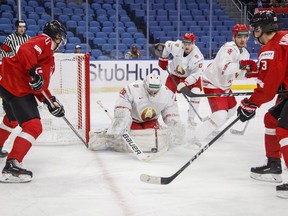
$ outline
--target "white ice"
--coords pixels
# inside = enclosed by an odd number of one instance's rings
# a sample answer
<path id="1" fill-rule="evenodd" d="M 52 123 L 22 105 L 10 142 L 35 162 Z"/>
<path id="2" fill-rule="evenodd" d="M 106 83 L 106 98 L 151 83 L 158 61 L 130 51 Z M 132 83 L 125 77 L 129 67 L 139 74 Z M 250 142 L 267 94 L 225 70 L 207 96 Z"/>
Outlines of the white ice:
<path id="1" fill-rule="evenodd" d="M 247 130 L 243 136 L 232 135 L 229 131 L 209 148 L 174 180 L 168 185 L 152 185 L 141 182 L 139 178 L 142 173 L 159 176 L 169 176 L 173 174 L 192 158 L 198 151 L 177 147 L 173 148 L 155 160 L 148 162 L 142 162 L 136 159 L 133 154 L 107 151 L 93 152 L 88 150 L 81 142 L 63 146 L 33 146 L 24 161 L 24 167 L 33 171 L 34 176 L 32 182 L 21 184 L 0 184 L 0 215 L 19 216 L 128 216 L 189 216 L 193 215 L 198 216 L 254 216 L 287 215 L 288 209 L 287 200 L 276 197 L 275 184 L 256 181 L 249 177 L 251 167 L 265 164 L 263 115 L 274 102 L 270 102 L 259 109 L 256 116 L 250 123 Z M 103 111 L 96 104 L 96 100 L 101 100 L 108 110 L 112 112 L 117 93 L 98 93 L 93 95 L 91 103 L 92 113 L 92 129 L 107 127 L 110 121 Z M 182 121 L 186 122 L 188 104 L 181 94 L 178 98 Z M 202 117 L 209 114 L 210 110 L 206 99 L 202 99 L 199 112 Z M 237 123 L 234 128 L 241 129 L 245 124 Z M 4 160 L 0 160 L 0 170 L 4 165 Z M 9 150 L 11 144 L 5 144 L 5 149 Z M 287 171 L 284 171 L 283 178 L 287 179 Z"/>

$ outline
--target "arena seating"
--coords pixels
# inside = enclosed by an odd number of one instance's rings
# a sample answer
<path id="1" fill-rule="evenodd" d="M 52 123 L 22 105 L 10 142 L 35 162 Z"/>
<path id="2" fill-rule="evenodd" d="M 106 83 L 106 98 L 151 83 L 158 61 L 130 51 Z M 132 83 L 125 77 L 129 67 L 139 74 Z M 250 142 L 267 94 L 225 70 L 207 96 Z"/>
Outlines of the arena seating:
<path id="1" fill-rule="evenodd" d="M 104 59 L 105 55 L 113 59 L 117 56 L 123 58 L 126 51 L 130 49 L 132 45 L 137 44 L 141 51 L 143 56 L 146 56 L 147 38 L 146 39 L 147 21 L 147 6 L 145 0 L 118 0 L 119 6 L 115 4 L 116 0 L 95 0 L 88 4 L 88 17 L 89 23 L 86 27 L 86 2 L 79 5 L 74 2 L 67 2 L 64 0 L 54 0 L 54 18 L 58 19 L 66 26 L 68 33 L 68 44 L 60 51 L 67 52 L 74 52 L 74 48 L 76 44 L 83 44 L 82 51 L 88 51 L 96 59 Z M 181 0 L 180 22 L 178 22 L 178 13 L 177 9 L 178 5 L 174 0 L 150 0 L 149 17 L 149 37 L 148 39 L 150 44 L 180 39 L 187 32 L 194 32 L 197 39 L 196 43 L 205 56 L 208 54 L 210 41 L 209 1 L 205 0 Z M 27 34 L 34 36 L 42 32 L 44 24 L 51 19 L 51 1 L 45 0 L 41 1 L 21 0 L 23 9 L 22 17 L 27 23 Z M 212 50 L 215 54 L 221 45 L 231 40 L 231 32 L 235 22 L 228 17 L 217 1 L 213 1 L 212 34 Z M 17 16 L 18 10 L 16 0 L 7 0 L 7 4 L 1 4 L 0 9 L 0 43 L 3 42 L 4 38 L 14 30 L 13 26 Z M 259 46 L 254 43 L 251 36 L 248 43 L 248 50 L 253 54 L 259 50 Z M 280 16 L 283 23 L 287 22 L 287 16 Z M 119 23 L 116 22 L 116 9 L 118 10 L 119 18 Z M 88 36 L 88 46 L 85 42 Z M 119 43 L 116 43 L 118 37 Z M 119 52 L 116 49 L 118 46 Z M 178 34 L 178 27 L 180 31 Z"/>

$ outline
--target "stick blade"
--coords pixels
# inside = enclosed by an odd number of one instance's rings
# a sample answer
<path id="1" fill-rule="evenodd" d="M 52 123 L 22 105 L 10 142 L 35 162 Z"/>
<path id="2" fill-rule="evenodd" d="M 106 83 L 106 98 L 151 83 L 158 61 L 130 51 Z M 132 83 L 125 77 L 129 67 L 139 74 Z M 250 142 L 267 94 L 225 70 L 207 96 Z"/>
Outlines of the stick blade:
<path id="1" fill-rule="evenodd" d="M 235 135 L 243 135 L 244 133 L 244 131 L 240 131 L 235 129 L 230 129 L 230 133 L 234 134 Z"/>
<path id="2" fill-rule="evenodd" d="M 151 184 L 156 184 L 160 185 L 161 183 L 161 177 L 146 175 L 148 174 L 141 174 L 140 176 L 140 180 L 143 182 Z"/>

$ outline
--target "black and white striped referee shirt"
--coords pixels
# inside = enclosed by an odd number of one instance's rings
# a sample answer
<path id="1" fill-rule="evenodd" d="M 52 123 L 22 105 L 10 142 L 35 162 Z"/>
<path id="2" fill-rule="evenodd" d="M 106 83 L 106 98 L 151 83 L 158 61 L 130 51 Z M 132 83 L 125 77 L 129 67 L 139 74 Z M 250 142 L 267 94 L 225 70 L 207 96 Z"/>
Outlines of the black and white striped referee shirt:
<path id="1" fill-rule="evenodd" d="M 11 57 L 15 56 L 21 44 L 22 44 L 27 41 L 27 40 L 31 38 L 30 36 L 24 33 L 23 35 L 19 35 L 15 32 L 7 36 L 7 37 L 3 43 L 1 47 L 1 53 L 2 57 Z"/>

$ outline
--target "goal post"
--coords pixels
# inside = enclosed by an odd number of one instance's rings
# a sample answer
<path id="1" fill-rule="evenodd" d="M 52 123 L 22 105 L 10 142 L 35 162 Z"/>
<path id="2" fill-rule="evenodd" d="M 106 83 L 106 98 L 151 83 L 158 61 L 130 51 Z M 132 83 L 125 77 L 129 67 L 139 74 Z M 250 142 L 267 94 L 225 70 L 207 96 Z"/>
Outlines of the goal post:
<path id="1" fill-rule="evenodd" d="M 55 61 L 55 71 L 51 78 L 49 89 L 54 96 L 63 104 L 65 111 L 65 116 L 81 136 L 87 143 L 89 142 L 90 120 L 90 61 L 89 54 L 63 53 L 54 53 Z M 40 105 L 39 107 L 43 128 L 43 133 L 38 138 L 36 143 L 51 145 L 67 145 L 81 142 L 62 118 L 58 118 L 51 115 L 45 105 Z"/>

